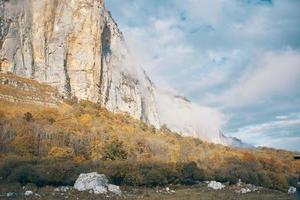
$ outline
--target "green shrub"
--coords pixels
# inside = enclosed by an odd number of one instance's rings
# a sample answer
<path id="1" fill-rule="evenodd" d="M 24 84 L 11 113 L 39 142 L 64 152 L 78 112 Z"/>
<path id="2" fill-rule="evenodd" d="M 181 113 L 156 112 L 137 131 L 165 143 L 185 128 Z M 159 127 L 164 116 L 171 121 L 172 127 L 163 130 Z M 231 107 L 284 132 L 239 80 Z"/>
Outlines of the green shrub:
<path id="1" fill-rule="evenodd" d="M 140 171 L 136 170 L 131 170 L 126 174 L 125 175 L 125 176 L 123 180 L 123 184 L 125 185 L 136 186 L 140 186 L 145 185 L 145 178 L 141 173 Z"/>
<path id="2" fill-rule="evenodd" d="M 27 161 L 23 159 L 19 159 L 18 157 L 14 156 L 10 156 L 4 159 L 0 162 L 0 177 L 4 178 L 5 180 L 11 174 L 14 169 L 22 165 L 25 165 L 27 163 L 33 163 L 37 161 L 33 160 Z"/>
<path id="3" fill-rule="evenodd" d="M 297 185 L 298 180 L 298 176 L 291 176 L 289 177 L 288 178 L 288 185 L 296 187 Z"/>
<path id="4" fill-rule="evenodd" d="M 160 185 L 164 185 L 168 184 L 168 180 L 167 179 L 164 175 L 165 174 L 162 174 L 160 169 L 152 169 L 145 174 L 145 185 L 151 187 Z"/>
<path id="5" fill-rule="evenodd" d="M 12 170 L 11 174 L 9 175 L 8 180 L 9 180 L 13 182 L 18 182 L 24 185 L 27 183 L 33 183 L 38 184 L 43 177 L 40 177 L 38 173 L 34 167 L 28 164 L 26 165 L 19 166 Z"/>
<path id="6" fill-rule="evenodd" d="M 204 171 L 198 168 L 196 163 L 194 162 L 188 162 L 190 163 L 185 163 L 180 166 L 180 182 L 184 184 L 189 184 L 187 185 L 193 184 L 198 181 L 202 181 L 205 180 L 205 176 Z"/>

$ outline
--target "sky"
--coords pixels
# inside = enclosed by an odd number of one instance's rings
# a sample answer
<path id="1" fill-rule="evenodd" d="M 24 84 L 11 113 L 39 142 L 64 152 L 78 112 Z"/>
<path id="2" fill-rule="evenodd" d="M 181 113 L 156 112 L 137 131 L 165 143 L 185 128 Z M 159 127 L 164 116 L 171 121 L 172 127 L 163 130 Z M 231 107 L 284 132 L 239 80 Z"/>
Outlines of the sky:
<path id="1" fill-rule="evenodd" d="M 168 0 L 106 0 L 106 6 L 121 29 L 131 53 L 150 76 L 156 86 L 164 90 L 175 92 L 186 97 L 197 104 L 218 110 L 226 116 L 222 130 L 225 135 L 237 137 L 250 144 L 257 146 L 263 146 L 300 151 L 300 11 L 300 0 L 294 0 Z"/>

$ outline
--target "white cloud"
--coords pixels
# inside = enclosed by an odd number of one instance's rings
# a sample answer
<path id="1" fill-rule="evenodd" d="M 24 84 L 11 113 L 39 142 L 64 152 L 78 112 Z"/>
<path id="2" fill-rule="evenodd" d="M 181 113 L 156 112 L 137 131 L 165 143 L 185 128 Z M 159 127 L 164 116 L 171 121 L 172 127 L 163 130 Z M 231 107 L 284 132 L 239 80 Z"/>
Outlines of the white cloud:
<path id="1" fill-rule="evenodd" d="M 191 0 L 187 0 L 183 1 L 181 0 L 177 0 L 177 3 L 181 6 L 196 20 L 198 20 L 204 23 L 214 25 L 219 24 L 222 19 L 222 10 L 224 2 L 224 0 L 215 1 Z"/>
<path id="2" fill-rule="evenodd" d="M 290 118 L 288 116 L 284 115 L 281 115 L 274 117 L 279 120 L 284 120 Z"/>
<path id="3" fill-rule="evenodd" d="M 221 139 L 219 134 L 224 125 L 226 121 L 224 114 L 217 110 L 212 108 L 198 105 L 194 103 L 189 102 L 182 97 L 173 95 L 175 94 L 160 91 L 156 91 L 156 99 L 158 107 L 158 111 L 160 118 L 161 123 L 166 125 L 172 130 L 182 134 L 186 136 L 190 136 L 197 137 L 210 142 L 222 143 Z"/>
<path id="4" fill-rule="evenodd" d="M 240 128 L 237 132 L 233 133 L 231 133 L 231 135 L 236 136 L 238 136 L 244 139 L 249 139 L 254 137 L 263 136 L 264 134 L 265 133 L 270 131 L 271 130 L 272 130 L 289 127 L 290 126 L 300 125 L 300 119 L 298 118 L 296 119 L 278 120 L 260 124 L 257 124 Z"/>
<path id="5" fill-rule="evenodd" d="M 238 80 L 235 83 L 232 87 L 226 90 L 219 96 L 210 96 L 211 100 L 225 106 L 235 107 L 242 106 L 251 105 L 263 102 L 263 101 L 276 95 L 288 94 L 292 92 L 300 81 L 300 53 L 292 50 L 288 50 L 283 52 L 272 52 L 261 55 L 261 58 L 253 58 L 253 63 L 248 66 L 248 70 L 246 70 L 243 76 Z"/>
<path id="6" fill-rule="evenodd" d="M 232 136 L 236 136 L 243 140 L 248 142 L 256 146 L 264 146 L 278 148 L 282 148 L 292 150 L 299 150 L 300 135 L 292 134 L 289 129 L 297 130 L 300 126 L 300 118 L 288 119 L 288 116 L 279 116 L 280 119 L 260 124 L 257 124 L 249 126 L 243 127 L 237 130 L 238 131 L 230 134 Z"/>
<path id="7" fill-rule="evenodd" d="M 299 151 L 300 137 L 283 137 L 279 138 L 274 138 L 269 140 L 264 143 L 260 144 L 260 146 L 263 146 L 283 149 L 287 149 L 293 151 Z"/>

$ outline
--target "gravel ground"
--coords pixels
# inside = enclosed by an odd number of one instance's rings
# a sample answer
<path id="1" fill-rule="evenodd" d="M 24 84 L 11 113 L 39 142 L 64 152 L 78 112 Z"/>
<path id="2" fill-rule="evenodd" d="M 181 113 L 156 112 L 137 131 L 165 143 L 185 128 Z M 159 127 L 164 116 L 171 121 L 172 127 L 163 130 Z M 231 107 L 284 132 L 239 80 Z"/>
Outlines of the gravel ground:
<path id="1" fill-rule="evenodd" d="M 25 199 L 32 200 L 30 199 L 53 200 L 91 200 L 98 199 L 117 200 L 121 199 L 138 200 L 187 200 L 216 200 L 214 199 L 223 200 L 251 200 L 249 199 L 258 200 L 292 200 L 297 198 L 293 195 L 289 195 L 283 192 L 265 189 L 245 194 L 237 194 L 235 190 L 240 189 L 236 186 L 228 186 L 224 189 L 220 190 L 215 190 L 207 188 L 206 184 L 201 184 L 193 186 L 175 186 L 152 188 L 121 187 L 123 194 L 121 197 L 113 194 L 97 195 L 88 192 L 79 192 L 71 188 L 65 191 L 59 191 L 54 187 L 50 186 L 38 188 L 33 185 L 29 185 L 22 187 L 16 184 L 0 184 L 0 199 L 12 199 L 21 200 Z M 29 190 L 37 194 L 35 195 L 25 196 L 25 191 Z M 9 192 L 12 197 L 6 197 Z"/>

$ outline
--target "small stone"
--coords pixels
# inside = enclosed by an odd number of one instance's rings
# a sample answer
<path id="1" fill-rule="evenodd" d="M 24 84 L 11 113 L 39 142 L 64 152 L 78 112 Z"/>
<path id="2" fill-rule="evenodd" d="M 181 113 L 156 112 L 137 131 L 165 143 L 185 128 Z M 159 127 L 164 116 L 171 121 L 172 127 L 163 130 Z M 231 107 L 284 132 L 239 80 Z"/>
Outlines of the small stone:
<path id="1" fill-rule="evenodd" d="M 15 194 L 16 193 L 10 192 L 6 194 L 6 197 L 15 197 L 17 195 Z"/>
<path id="2" fill-rule="evenodd" d="M 290 187 L 288 190 L 288 194 L 295 194 L 297 190 L 296 189 L 295 187 Z"/>
<path id="3" fill-rule="evenodd" d="M 67 186 L 60 186 L 62 187 L 58 187 L 53 190 L 56 192 L 68 192 L 66 191 L 71 190 L 71 188 Z"/>
<path id="4" fill-rule="evenodd" d="M 248 188 L 241 188 L 240 192 L 241 194 L 245 194 L 250 192 L 252 191 Z"/>
<path id="5" fill-rule="evenodd" d="M 26 190 L 24 194 L 26 195 L 24 196 L 30 196 L 35 195 L 35 193 L 29 190 L 27 192 Z"/>

